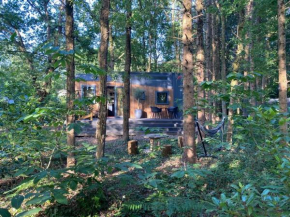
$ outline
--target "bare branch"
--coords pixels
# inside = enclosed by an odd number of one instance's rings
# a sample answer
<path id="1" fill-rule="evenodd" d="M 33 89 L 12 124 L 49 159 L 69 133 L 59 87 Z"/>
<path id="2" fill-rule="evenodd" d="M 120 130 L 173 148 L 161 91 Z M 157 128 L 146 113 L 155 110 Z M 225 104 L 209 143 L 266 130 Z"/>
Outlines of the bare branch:
<path id="1" fill-rule="evenodd" d="M 32 0 L 27 0 L 27 1 L 31 7 L 35 9 L 39 14 L 40 16 L 44 16 L 41 11 L 34 3 L 35 2 L 30 1 Z"/>

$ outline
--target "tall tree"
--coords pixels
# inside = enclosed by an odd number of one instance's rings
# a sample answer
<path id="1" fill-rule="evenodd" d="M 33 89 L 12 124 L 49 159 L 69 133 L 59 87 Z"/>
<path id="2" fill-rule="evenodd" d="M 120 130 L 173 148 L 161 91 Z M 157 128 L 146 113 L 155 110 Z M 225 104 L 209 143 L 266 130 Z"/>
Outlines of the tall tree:
<path id="1" fill-rule="evenodd" d="M 114 49 L 114 44 L 113 29 L 112 25 L 110 25 L 109 30 L 109 50 L 110 58 L 109 67 L 111 71 L 114 71 L 115 60 Z"/>
<path id="2" fill-rule="evenodd" d="M 196 0 L 196 7 L 195 5 L 197 16 L 197 37 L 196 42 L 197 46 L 196 57 L 196 75 L 198 83 L 198 120 L 202 123 L 206 122 L 205 121 L 205 110 L 201 108 L 204 103 L 202 103 L 204 99 L 204 91 L 201 87 L 200 85 L 204 80 L 204 56 L 203 27 L 203 0 Z"/>
<path id="3" fill-rule="evenodd" d="M 279 0 L 277 1 L 278 5 L 278 47 L 279 69 L 279 97 L 280 113 L 286 113 L 288 108 L 287 107 L 287 81 L 286 60 L 286 45 L 285 24 L 285 5 L 284 0 Z M 288 130 L 286 118 L 284 115 L 285 123 L 279 126 L 282 133 L 286 136 L 288 134 Z"/>
<path id="4" fill-rule="evenodd" d="M 225 96 L 226 93 L 226 89 L 225 87 L 226 81 L 226 44 L 225 40 L 226 32 L 226 21 L 225 12 L 219 3 L 220 2 L 216 2 L 216 5 L 219 11 L 221 23 L 221 43 L 220 52 L 221 70 L 221 79 L 224 85 L 223 84 L 222 92 Z M 227 112 L 226 104 L 225 100 L 222 100 L 222 116 L 226 118 Z"/>
<path id="5" fill-rule="evenodd" d="M 251 42 L 251 37 L 250 39 L 251 32 L 250 23 L 252 22 L 253 4 L 253 0 L 249 0 L 246 6 L 245 11 L 245 17 L 246 25 L 248 26 L 245 38 L 246 39 L 245 52 L 245 59 L 244 57 L 245 62 L 245 66 L 244 75 L 245 77 L 249 75 L 249 71 L 251 74 L 253 69 L 252 63 L 253 64 L 251 52 L 251 47 L 252 49 Z M 248 113 L 247 107 L 249 102 L 248 95 L 246 95 L 243 101 L 244 105 L 243 106 L 243 115 L 247 117 Z M 246 94 L 249 90 L 250 86 L 250 82 L 249 81 L 245 81 L 247 82 L 244 82 L 244 88 Z"/>
<path id="6" fill-rule="evenodd" d="M 131 10 L 132 2 L 131 0 L 127 0 L 126 3 L 127 18 L 126 27 L 126 35 L 125 58 L 125 62 L 124 83 L 124 90 L 123 111 L 123 137 L 124 141 L 128 141 L 129 139 L 129 126 L 130 106 L 130 77 L 131 57 L 131 18 L 132 14 Z"/>
<path id="7" fill-rule="evenodd" d="M 183 127 L 184 133 L 184 144 L 186 147 L 184 150 L 184 158 L 185 162 L 196 163 L 197 157 L 196 153 L 195 138 L 195 124 L 193 110 L 195 105 L 194 98 L 194 86 L 193 63 L 193 53 L 192 49 L 193 45 L 192 28 L 192 14 L 191 10 L 192 4 L 191 0 L 183 0 L 183 5 L 184 9 L 183 16 L 183 22 L 182 26 L 183 32 L 182 40 L 183 46 L 183 72 L 184 76 L 183 81 L 184 94 L 183 98 L 184 108 L 184 123 Z"/>
<path id="8" fill-rule="evenodd" d="M 214 83 L 217 79 L 219 74 L 219 59 L 218 40 L 218 24 L 217 19 L 218 17 L 216 13 L 211 13 L 211 18 L 212 16 L 211 23 L 211 35 L 212 33 L 211 40 L 212 55 L 211 64 L 212 68 L 211 73 L 211 79 Z M 211 114 L 212 120 L 210 121 L 214 124 L 216 120 L 216 115 L 217 101 L 212 96 L 216 95 L 216 94 L 215 90 L 211 90 L 211 97 L 213 98 L 209 99 L 213 102 L 211 104 L 212 108 Z M 212 7 L 216 7 L 215 1 L 212 2 Z"/>
<path id="9" fill-rule="evenodd" d="M 99 119 L 97 127 L 96 134 L 98 144 L 97 148 L 96 157 L 99 159 L 104 156 L 105 145 L 106 131 L 107 108 L 107 85 L 106 87 L 107 79 L 107 73 L 100 75 L 100 90 L 101 96 L 105 98 L 100 103 Z M 107 59 L 108 55 L 109 28 L 109 16 L 110 4 L 110 0 L 102 0 L 102 4 L 100 14 L 101 41 L 100 45 L 99 54 L 99 65 L 102 70 L 106 72 L 108 71 L 108 63 Z"/>
<path id="10" fill-rule="evenodd" d="M 66 66 L 67 74 L 67 111 L 68 109 L 66 121 L 67 125 L 67 144 L 70 148 L 71 149 L 67 157 L 67 167 L 72 167 L 75 163 L 75 159 L 72 151 L 75 147 L 75 134 L 74 129 L 69 126 L 74 123 L 75 119 L 75 117 L 73 113 L 74 106 L 75 92 L 75 66 L 74 55 L 72 51 L 74 51 L 74 25 L 73 6 L 73 2 L 70 0 L 66 0 L 65 5 L 66 19 L 65 28 L 66 46 L 66 50 L 71 53 L 67 56 Z"/>
<path id="11" fill-rule="evenodd" d="M 244 10 L 241 10 L 239 13 L 239 19 L 237 29 L 238 45 L 237 43 L 236 55 L 235 59 L 232 65 L 232 70 L 234 74 L 238 73 L 238 72 L 240 68 L 240 64 L 242 57 L 242 52 L 244 49 L 243 42 L 242 44 L 241 34 L 243 30 L 244 26 Z M 238 84 L 238 82 L 236 78 L 232 78 L 231 83 L 231 87 L 230 106 L 228 114 L 228 120 L 229 118 L 227 133 L 227 142 L 232 143 L 233 130 L 234 120 L 234 113 L 235 111 L 233 107 L 232 107 L 236 101 L 237 100 L 235 94 L 234 94 L 236 87 Z"/>
<path id="12" fill-rule="evenodd" d="M 205 46 L 206 44 L 205 66 L 205 79 L 206 81 L 210 81 L 212 76 L 212 48 L 211 44 L 212 40 L 212 16 L 209 10 L 212 3 L 212 1 L 210 0 L 208 0 L 206 6 L 206 35 L 205 40 L 206 38 Z M 206 115 L 207 115 L 206 119 L 211 123 L 212 118 L 212 114 L 210 110 L 211 109 L 207 109 Z M 211 99 L 210 101 L 211 95 L 211 91 L 209 90 L 210 91 L 206 91 L 206 99 L 207 97 L 209 107 L 211 107 Z"/>

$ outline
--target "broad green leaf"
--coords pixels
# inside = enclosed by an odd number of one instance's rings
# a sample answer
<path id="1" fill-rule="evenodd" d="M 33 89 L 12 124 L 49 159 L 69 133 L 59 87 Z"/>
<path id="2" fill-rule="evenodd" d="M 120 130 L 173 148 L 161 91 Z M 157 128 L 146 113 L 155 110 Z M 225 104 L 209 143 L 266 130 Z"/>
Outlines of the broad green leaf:
<path id="1" fill-rule="evenodd" d="M 255 198 L 255 194 L 253 193 L 251 193 L 247 200 L 246 205 L 248 206 L 252 203 Z"/>
<path id="2" fill-rule="evenodd" d="M 77 186 L 78 183 L 75 181 L 73 180 L 69 182 L 69 186 L 72 190 L 76 190 Z"/>
<path id="3" fill-rule="evenodd" d="M 38 173 L 34 179 L 33 183 L 36 184 L 43 178 L 46 177 L 47 173 L 47 171 L 43 171 L 39 173 L 39 175 Z"/>
<path id="4" fill-rule="evenodd" d="M 148 183 L 149 185 L 155 188 L 157 188 L 157 183 L 156 179 L 152 179 L 154 180 L 150 180 Z"/>
<path id="5" fill-rule="evenodd" d="M 185 171 L 181 170 L 179 171 L 178 171 L 172 174 L 171 177 L 181 178 L 184 177 L 185 173 Z"/>
<path id="6" fill-rule="evenodd" d="M 13 41 L 14 41 L 16 36 L 17 36 L 17 35 L 15 31 L 12 35 L 11 33 L 10 40 Z"/>
<path id="7" fill-rule="evenodd" d="M 16 215 L 16 217 L 20 217 L 29 216 L 39 213 L 42 209 L 40 208 L 36 208 L 34 209 L 22 212 Z"/>
<path id="8" fill-rule="evenodd" d="M 253 212 L 253 207 L 249 206 L 251 207 L 248 207 L 248 211 L 246 212 L 248 212 L 248 216 L 252 216 L 251 215 Z"/>
<path id="9" fill-rule="evenodd" d="M 46 202 L 46 201 L 51 199 L 51 197 L 49 193 L 46 193 L 42 195 L 38 195 L 33 198 L 24 204 L 27 205 L 38 204 L 42 204 Z"/>
<path id="10" fill-rule="evenodd" d="M 20 208 L 22 203 L 24 199 L 24 196 L 22 195 L 17 195 L 13 197 L 11 201 L 11 203 L 12 207 L 16 209 Z"/>
<path id="11" fill-rule="evenodd" d="M 53 189 L 53 194 L 55 199 L 58 203 L 67 205 L 68 204 L 68 200 L 67 199 L 65 195 L 64 197 L 65 192 L 63 190 L 59 189 L 55 189 L 54 191 Z"/>
<path id="12" fill-rule="evenodd" d="M 219 206 L 220 202 L 216 197 L 212 197 L 212 200 L 215 205 Z"/>
<path id="13" fill-rule="evenodd" d="M 115 165 L 115 167 L 119 169 L 124 171 L 128 171 L 128 168 L 132 167 L 137 169 L 141 169 L 143 168 L 139 165 L 134 163 L 127 162 L 123 162 L 125 163 L 120 163 Z"/>
<path id="14" fill-rule="evenodd" d="M 1 208 L 0 209 L 0 216 L 5 217 L 11 217 L 11 215 L 7 209 Z"/>
<path id="15" fill-rule="evenodd" d="M 265 189 L 262 193 L 261 196 L 265 196 L 271 191 L 269 189 Z"/>

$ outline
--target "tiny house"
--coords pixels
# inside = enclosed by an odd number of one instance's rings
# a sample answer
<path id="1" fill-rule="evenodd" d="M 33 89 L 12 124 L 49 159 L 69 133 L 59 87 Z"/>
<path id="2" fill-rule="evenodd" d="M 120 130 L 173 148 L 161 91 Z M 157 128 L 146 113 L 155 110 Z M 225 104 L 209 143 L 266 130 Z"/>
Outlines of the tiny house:
<path id="1" fill-rule="evenodd" d="M 152 118 L 152 112 L 151 107 L 156 107 L 161 108 L 165 118 L 166 109 L 170 107 L 178 107 L 181 111 L 183 94 L 182 90 L 182 75 L 175 73 L 164 73 L 132 72 L 130 76 L 130 118 L 135 118 L 135 111 L 138 107 L 138 102 L 134 97 L 134 91 L 139 90 L 143 91 L 143 96 L 140 101 L 140 109 L 142 109 L 142 118 Z M 123 112 L 123 83 L 122 76 L 115 76 L 115 77 L 108 75 L 107 80 L 107 101 L 108 117 L 121 117 Z M 81 98 L 85 97 L 100 96 L 100 83 L 99 78 L 91 74 L 77 74 L 75 78 L 79 78 L 75 85 L 77 97 Z M 98 105 L 93 105 L 93 112 L 95 115 L 98 111 Z"/>

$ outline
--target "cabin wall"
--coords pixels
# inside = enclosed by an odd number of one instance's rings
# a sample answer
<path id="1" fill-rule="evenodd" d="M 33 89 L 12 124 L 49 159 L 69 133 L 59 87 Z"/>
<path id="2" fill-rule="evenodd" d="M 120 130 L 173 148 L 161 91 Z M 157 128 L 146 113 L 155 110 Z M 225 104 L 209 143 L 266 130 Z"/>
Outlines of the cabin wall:
<path id="1" fill-rule="evenodd" d="M 179 79 L 180 75 L 173 73 L 149 73 L 151 74 L 143 73 L 145 74 L 137 73 L 132 73 L 131 76 L 130 105 L 130 118 L 135 118 L 135 111 L 138 107 L 138 102 L 135 100 L 133 92 L 137 88 L 141 89 L 145 91 L 145 100 L 140 100 L 140 107 L 143 111 L 142 118 L 150 118 L 152 114 L 151 113 L 151 106 L 162 108 L 162 112 L 165 117 L 166 108 L 173 106 L 180 106 L 180 103 L 176 102 L 181 101 L 182 106 L 182 96 L 183 98 L 182 89 L 182 79 Z M 99 80 L 93 80 L 96 79 L 92 76 L 86 75 L 82 76 L 88 76 L 82 79 L 88 79 L 88 81 L 84 81 L 76 82 L 76 91 L 77 97 L 81 97 L 81 85 L 96 85 L 96 95 L 99 96 L 100 94 L 100 85 Z M 156 104 L 156 91 L 162 92 L 167 90 L 168 94 L 168 104 L 164 105 Z M 109 76 L 107 86 L 114 87 L 123 87 L 122 78 L 118 78 L 117 81 L 113 81 Z M 115 103 L 120 104 L 114 106 L 120 107 L 121 100 L 117 103 L 115 98 Z M 94 104 L 94 110 L 98 110 L 98 106 Z M 116 113 L 119 115 L 122 113 L 118 112 Z M 116 90 L 118 93 L 121 89 Z"/>
<path id="2" fill-rule="evenodd" d="M 171 106 L 173 106 L 174 101 L 173 90 L 172 88 L 168 88 L 152 86 L 134 85 L 135 84 L 131 85 L 130 98 L 131 105 L 130 106 L 130 118 L 135 118 L 135 109 L 138 109 L 138 104 L 137 100 L 135 100 L 133 93 L 134 89 L 137 88 L 144 90 L 145 94 L 145 100 L 141 100 L 140 103 L 140 107 L 143 111 L 142 119 L 143 118 L 151 118 L 151 106 L 162 108 L 162 112 L 164 116 L 165 114 L 165 108 L 167 108 Z M 164 105 L 156 104 L 155 103 L 156 91 L 168 91 L 168 96 L 169 104 Z"/>
<path id="3" fill-rule="evenodd" d="M 81 98 L 81 86 L 84 85 L 88 85 L 92 86 L 95 85 L 96 87 L 96 95 L 99 96 L 100 96 L 100 82 L 98 81 L 83 81 L 79 82 L 76 82 L 75 84 L 76 98 Z M 123 86 L 123 83 L 117 82 L 107 82 L 107 86 Z M 94 104 L 93 103 L 92 108 L 93 113 L 95 113 L 99 111 L 99 106 L 98 104 Z"/>

